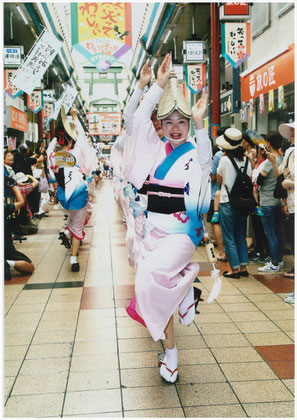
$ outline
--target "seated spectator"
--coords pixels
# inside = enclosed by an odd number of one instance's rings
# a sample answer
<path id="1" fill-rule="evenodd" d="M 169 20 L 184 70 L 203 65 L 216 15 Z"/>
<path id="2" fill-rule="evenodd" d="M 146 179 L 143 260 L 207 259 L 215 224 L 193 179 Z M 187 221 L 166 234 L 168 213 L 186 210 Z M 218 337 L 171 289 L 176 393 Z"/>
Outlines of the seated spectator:
<path id="1" fill-rule="evenodd" d="M 25 208 L 21 211 L 19 219 L 19 223 L 22 234 L 27 235 L 37 233 L 38 227 L 36 223 L 32 219 L 32 214 L 31 209 L 27 201 L 28 196 L 33 190 L 37 188 L 38 182 L 34 177 L 30 175 L 26 175 L 21 172 L 16 173 L 17 180 L 17 184 L 24 199 L 25 203 Z"/>
<path id="2" fill-rule="evenodd" d="M 19 190 L 14 181 L 6 177 L 5 182 L 6 187 L 11 189 L 15 197 L 15 202 L 9 204 L 5 202 L 4 207 L 4 220 L 5 224 L 4 237 L 4 247 L 5 269 L 5 280 L 10 280 L 11 278 L 10 268 L 14 268 L 18 272 L 31 274 L 34 270 L 34 266 L 31 260 L 24 254 L 19 251 L 17 251 L 13 243 L 11 228 L 11 222 L 12 214 L 19 210 L 24 204 L 24 200 Z"/>

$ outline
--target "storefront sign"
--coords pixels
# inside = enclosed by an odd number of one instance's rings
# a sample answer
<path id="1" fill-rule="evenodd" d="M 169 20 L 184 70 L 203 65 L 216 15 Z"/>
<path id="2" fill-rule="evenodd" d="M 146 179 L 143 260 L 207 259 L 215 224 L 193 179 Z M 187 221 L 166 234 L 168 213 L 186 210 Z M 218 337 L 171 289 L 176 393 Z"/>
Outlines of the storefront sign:
<path id="1" fill-rule="evenodd" d="M 92 3 L 71 3 L 71 10 L 72 42 L 73 47 L 92 63 L 99 71 L 105 71 L 122 56 L 132 48 L 132 14 L 131 3 L 119 3 L 94 2 Z"/>
<path id="2" fill-rule="evenodd" d="M 270 90 L 268 93 L 268 110 L 269 112 L 273 112 L 274 110 L 274 90 Z"/>
<path id="3" fill-rule="evenodd" d="M 21 64 L 21 57 L 23 53 L 23 47 L 21 46 L 5 46 L 4 49 L 3 55 L 4 59 L 4 65 L 6 66 L 19 67 Z"/>
<path id="4" fill-rule="evenodd" d="M 222 54 L 232 65 L 232 66 L 236 68 L 246 60 L 250 55 L 250 46 L 251 42 L 250 29 L 250 23 L 242 23 L 238 22 L 234 23 L 227 22 L 225 23 L 221 23 Z"/>
<path id="5" fill-rule="evenodd" d="M 220 98 L 220 114 L 221 116 L 226 115 L 232 113 L 233 105 L 233 91 L 231 91 Z"/>
<path id="6" fill-rule="evenodd" d="M 205 42 L 203 41 L 183 41 L 183 45 L 184 63 L 195 63 L 204 62 L 205 60 L 204 52 L 205 48 Z"/>
<path id="7" fill-rule="evenodd" d="M 205 85 L 205 65 L 203 64 L 198 64 L 194 65 L 187 65 L 185 69 L 186 73 L 186 80 L 187 86 L 195 95 L 199 93 L 203 88 Z"/>
<path id="8" fill-rule="evenodd" d="M 14 99 L 19 96 L 22 92 L 22 91 L 13 84 L 12 81 L 14 78 L 17 71 L 18 70 L 12 69 L 5 69 L 4 72 L 4 88 L 7 94 L 13 98 Z"/>
<path id="9" fill-rule="evenodd" d="M 55 37 L 52 33 L 47 30 L 44 30 L 36 42 L 18 71 L 13 82 L 16 86 L 24 91 L 29 95 L 30 95 L 40 82 L 45 72 L 52 62 L 62 45 L 62 42 Z"/>
<path id="10" fill-rule="evenodd" d="M 279 86 L 278 89 L 278 109 L 284 109 L 284 86 Z"/>
<path id="11" fill-rule="evenodd" d="M 178 81 L 184 81 L 184 66 L 182 65 L 173 65 L 173 69 L 177 77 Z"/>
<path id="12" fill-rule="evenodd" d="M 10 112 L 8 112 L 7 117 L 7 128 L 13 128 L 20 131 L 26 132 L 28 131 L 28 127 L 27 114 L 11 106 L 10 107 Z"/>
<path id="13" fill-rule="evenodd" d="M 95 112 L 93 113 L 88 113 L 88 121 L 89 131 L 90 135 L 120 135 L 121 127 L 121 113 L 113 113 Z"/>
<path id="14" fill-rule="evenodd" d="M 36 114 L 37 113 L 43 108 L 43 96 L 42 91 L 33 91 L 31 95 L 27 95 L 27 105 L 30 110 L 34 113 Z"/>
<path id="15" fill-rule="evenodd" d="M 269 90 L 276 89 L 280 86 L 289 84 L 294 82 L 294 43 L 287 50 L 273 59 L 269 60 L 263 65 L 258 66 L 256 70 L 251 71 L 247 70 L 241 74 L 241 97 L 243 101 L 247 101 L 251 98 L 259 97 L 262 92 L 264 94 L 269 92 Z"/>
<path id="16" fill-rule="evenodd" d="M 64 106 L 65 112 L 67 114 L 75 99 L 78 93 L 78 92 L 75 88 L 70 85 L 69 86 L 68 83 L 66 88 L 63 92 L 58 101 L 55 102 L 54 107 L 54 111 L 51 117 L 56 120 L 59 114 L 61 107 Z"/>
<path id="17" fill-rule="evenodd" d="M 44 112 L 43 117 L 49 122 L 53 119 L 52 116 L 54 109 L 54 105 L 52 103 L 44 102 L 44 106 L 43 108 Z"/>
<path id="18" fill-rule="evenodd" d="M 248 2 L 226 2 L 221 5 L 220 10 L 220 19 L 223 20 L 237 20 L 250 19 L 250 15 L 249 4 Z"/>
<path id="19" fill-rule="evenodd" d="M 43 101 L 46 102 L 54 103 L 56 99 L 55 98 L 55 90 L 53 89 L 49 89 L 51 90 L 43 90 Z"/>

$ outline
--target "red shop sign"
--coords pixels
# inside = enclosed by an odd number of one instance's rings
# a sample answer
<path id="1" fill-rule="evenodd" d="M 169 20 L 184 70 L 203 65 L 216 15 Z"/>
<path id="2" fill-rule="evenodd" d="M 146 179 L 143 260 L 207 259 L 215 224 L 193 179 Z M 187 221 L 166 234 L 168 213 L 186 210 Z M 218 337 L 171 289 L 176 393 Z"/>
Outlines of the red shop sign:
<path id="1" fill-rule="evenodd" d="M 267 62 L 263 65 L 258 67 L 256 70 L 249 72 L 244 72 L 241 76 L 241 101 L 246 102 L 250 99 L 258 97 L 262 94 L 268 93 L 271 90 L 277 89 L 280 86 L 284 86 L 290 83 L 294 82 L 294 44 L 289 46 L 288 50 Z"/>
<path id="2" fill-rule="evenodd" d="M 249 15 L 249 3 L 247 2 L 228 2 L 224 3 L 224 12 L 225 16 L 244 15 Z"/>

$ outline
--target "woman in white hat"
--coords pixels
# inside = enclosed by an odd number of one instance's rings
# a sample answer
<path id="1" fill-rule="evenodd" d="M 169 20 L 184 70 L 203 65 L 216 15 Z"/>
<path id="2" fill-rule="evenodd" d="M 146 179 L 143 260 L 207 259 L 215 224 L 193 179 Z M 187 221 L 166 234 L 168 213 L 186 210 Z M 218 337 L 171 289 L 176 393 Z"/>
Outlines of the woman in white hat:
<path id="1" fill-rule="evenodd" d="M 176 76 L 170 74 L 170 56 L 166 55 L 157 73 L 157 81 L 145 96 L 135 113 L 133 123 L 134 161 L 128 175 L 130 180 L 139 190 L 149 175 L 147 217 L 145 221 L 145 237 L 138 263 L 135 281 L 135 297 L 127 309 L 130 316 L 146 326 L 154 340 L 164 339 L 166 351 L 160 367 L 160 375 L 167 382 L 174 383 L 178 378 L 177 359 L 177 350 L 174 342 L 173 317 L 175 311 L 179 306 L 179 319 L 182 325 L 188 325 L 194 320 L 195 312 L 201 293 L 199 289 L 193 288 L 192 284 L 198 273 L 199 267 L 197 263 L 191 263 L 192 256 L 203 235 L 202 222 L 202 214 L 208 210 L 210 201 L 210 189 L 209 174 L 211 163 L 211 144 L 202 121 L 207 109 L 207 96 L 205 92 L 191 111 L 181 91 Z M 162 122 L 162 128 L 167 141 L 161 141 L 151 120 L 151 114 L 159 99 L 158 117 Z M 192 115 L 196 130 L 197 148 L 189 141 L 189 127 Z M 148 75 L 151 70 L 147 68 Z"/>
<path id="2" fill-rule="evenodd" d="M 241 275 L 247 278 L 248 274 L 247 267 L 249 261 L 247 243 L 246 245 L 247 218 L 249 209 L 243 214 L 231 206 L 229 196 L 237 176 L 237 172 L 231 160 L 232 159 L 234 163 L 238 168 L 242 168 L 246 167 L 246 174 L 251 177 L 251 165 L 248 158 L 244 156 L 244 150 L 241 145 L 242 139 L 242 135 L 241 131 L 235 128 L 229 128 L 220 136 L 215 140 L 218 146 L 225 150 L 225 154 L 221 157 L 217 172 L 217 184 L 221 185 L 220 202 L 220 219 L 224 245 L 226 254 L 231 268 L 230 272 L 226 271 L 222 274 L 226 277 L 239 279 Z"/>

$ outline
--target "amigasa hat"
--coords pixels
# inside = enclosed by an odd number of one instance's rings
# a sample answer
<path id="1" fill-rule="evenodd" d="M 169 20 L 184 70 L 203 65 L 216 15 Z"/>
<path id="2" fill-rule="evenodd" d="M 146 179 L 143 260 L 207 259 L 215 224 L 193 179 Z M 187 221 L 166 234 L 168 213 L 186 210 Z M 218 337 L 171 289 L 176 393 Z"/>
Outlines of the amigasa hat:
<path id="1" fill-rule="evenodd" d="M 290 134 L 291 128 L 295 129 L 295 122 L 291 122 L 293 123 L 287 123 L 281 124 L 278 128 L 278 130 L 282 137 L 289 140 L 290 138 Z"/>
<path id="2" fill-rule="evenodd" d="M 76 141 L 78 137 L 78 135 L 74 125 L 74 123 L 70 122 L 69 121 L 66 114 L 64 107 L 63 105 L 61 108 L 61 116 L 63 125 L 65 129 L 65 130 L 72 140 Z"/>
<path id="3" fill-rule="evenodd" d="M 160 99 L 158 107 L 158 111 L 157 116 L 159 120 L 165 119 L 167 117 L 176 110 L 180 112 L 183 116 L 189 119 L 191 118 L 191 110 L 189 105 L 183 94 L 175 73 L 171 71 L 170 77 L 168 81 L 165 86 L 164 91 Z"/>
<path id="4" fill-rule="evenodd" d="M 216 144 L 220 147 L 225 150 L 233 150 L 240 146 L 241 146 L 242 139 L 242 135 L 241 131 L 235 128 L 229 128 L 227 129 L 226 129 L 223 135 L 219 136 L 216 140 Z"/>

